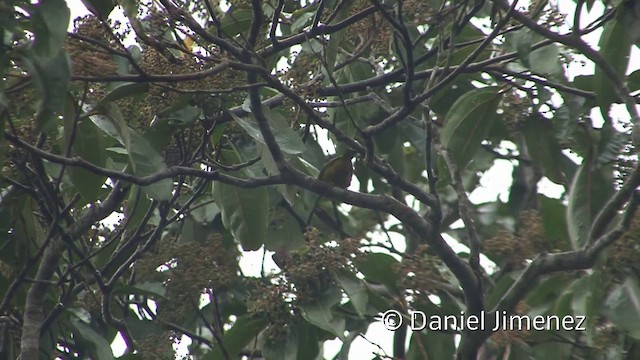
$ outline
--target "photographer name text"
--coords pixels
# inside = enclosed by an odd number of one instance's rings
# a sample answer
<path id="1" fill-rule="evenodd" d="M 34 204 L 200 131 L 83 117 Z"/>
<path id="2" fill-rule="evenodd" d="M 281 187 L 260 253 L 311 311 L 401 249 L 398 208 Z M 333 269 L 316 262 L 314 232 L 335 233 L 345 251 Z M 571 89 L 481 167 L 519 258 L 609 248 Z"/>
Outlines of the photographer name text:
<path id="1" fill-rule="evenodd" d="M 407 316 L 396 310 L 388 310 L 382 316 L 382 322 L 387 330 L 394 331 L 405 325 L 414 331 L 428 330 L 433 331 L 483 331 L 489 329 L 493 332 L 500 331 L 520 330 L 525 331 L 547 331 L 551 330 L 582 331 L 586 331 L 586 316 L 580 316 L 536 315 L 538 316 L 510 314 L 505 311 L 500 311 L 490 314 L 483 311 L 477 315 L 467 315 L 463 312 L 458 315 L 428 315 L 420 311 L 409 311 Z"/>

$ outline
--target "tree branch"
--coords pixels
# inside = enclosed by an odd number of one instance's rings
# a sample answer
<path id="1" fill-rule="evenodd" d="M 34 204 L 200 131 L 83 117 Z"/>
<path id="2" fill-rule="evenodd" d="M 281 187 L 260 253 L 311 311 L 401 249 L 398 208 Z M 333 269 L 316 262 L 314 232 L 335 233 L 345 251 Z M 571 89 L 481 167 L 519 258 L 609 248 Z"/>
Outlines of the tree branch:
<path id="1" fill-rule="evenodd" d="M 45 250 L 33 283 L 27 294 L 23 319 L 23 328 L 21 340 L 21 360 L 34 360 L 39 359 L 40 330 L 44 319 L 43 307 L 48 283 L 57 267 L 60 256 L 65 247 L 65 243 L 61 238 L 57 238 L 49 244 Z M 103 219 L 116 210 L 124 199 L 127 191 L 120 183 L 116 183 L 111 192 L 100 204 L 95 204 L 89 208 L 87 212 L 71 225 L 68 231 L 69 237 L 74 239 L 90 229 L 93 224 Z"/>

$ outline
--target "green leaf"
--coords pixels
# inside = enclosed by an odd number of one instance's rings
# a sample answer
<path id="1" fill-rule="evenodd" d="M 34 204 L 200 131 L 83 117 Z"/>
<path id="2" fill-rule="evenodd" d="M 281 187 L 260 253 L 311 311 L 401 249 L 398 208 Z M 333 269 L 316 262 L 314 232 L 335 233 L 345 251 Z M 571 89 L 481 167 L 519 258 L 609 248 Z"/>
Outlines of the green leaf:
<path id="1" fill-rule="evenodd" d="M 210 224 L 202 224 L 195 221 L 190 217 L 189 217 L 180 222 L 180 235 L 178 239 L 180 243 L 195 242 L 201 242 L 209 237 L 212 231 Z"/>
<path id="2" fill-rule="evenodd" d="M 99 360 L 105 360 L 114 358 L 109 342 L 101 335 L 92 328 L 76 318 L 72 318 L 70 322 L 73 327 L 77 330 L 74 334 L 84 340 L 91 344 L 92 352 L 95 357 L 90 357 Z"/>
<path id="3" fill-rule="evenodd" d="M 430 108 L 438 115 L 443 116 L 452 109 L 453 104 L 466 93 L 476 89 L 472 84 L 472 81 L 475 80 L 475 75 L 461 74 L 448 86 L 439 91 L 430 99 L 429 104 Z M 400 124 L 406 123 L 404 121 Z"/>
<path id="4" fill-rule="evenodd" d="M 57 122 L 57 114 L 63 109 L 70 82 L 71 72 L 69 57 L 65 51 L 61 51 L 52 57 L 43 57 L 35 55 L 33 52 L 28 52 L 24 60 L 31 76 L 37 88 L 40 97 L 36 119 L 37 130 L 46 132 L 54 129 Z"/>
<path id="5" fill-rule="evenodd" d="M 477 48 L 474 46 L 464 46 L 462 47 L 453 49 L 453 53 L 451 55 L 444 57 L 439 57 L 438 61 L 440 66 L 444 66 L 459 65 L 473 53 Z M 455 36 L 456 43 L 461 43 L 477 41 L 486 37 L 485 33 L 476 26 L 468 22 L 466 26 L 457 34 Z M 486 59 L 491 55 L 491 50 L 485 48 L 479 53 L 475 59 L 477 61 Z M 451 30 L 451 25 L 446 25 L 447 31 L 441 32 L 436 41 L 443 41 L 442 36 L 448 37 L 452 35 L 449 30 Z"/>
<path id="6" fill-rule="evenodd" d="M 270 341 L 265 341 L 262 351 L 265 360 L 294 360 L 298 359 L 298 335 L 296 331 L 290 327 L 286 327 L 286 333 L 284 336 L 280 336 L 274 340 Z"/>
<path id="7" fill-rule="evenodd" d="M 107 159 L 106 146 L 104 136 L 88 118 L 79 119 L 76 127 L 72 145 L 72 150 L 71 154 L 79 157 L 99 167 L 104 167 Z M 86 202 L 93 202 L 98 199 L 99 191 L 106 181 L 106 177 L 95 174 L 87 170 L 77 167 L 71 167 L 68 169 L 70 178 L 76 189 Z M 64 117 L 64 137 L 65 143 L 64 150 L 69 147 L 73 130 L 73 123 L 75 120 L 75 106 L 69 97 Z"/>
<path id="8" fill-rule="evenodd" d="M 363 318 L 366 313 L 368 302 L 368 296 L 367 289 L 363 282 L 350 272 L 342 272 L 344 273 L 336 274 L 335 279 L 340 287 L 345 291 L 358 315 Z"/>
<path id="9" fill-rule="evenodd" d="M 301 248 L 305 245 L 304 236 L 299 224 L 293 216 L 292 214 L 280 208 L 275 211 L 273 210 L 266 238 L 264 239 L 266 248 L 271 251 L 277 252 L 287 252 Z"/>
<path id="10" fill-rule="evenodd" d="M 518 57 L 522 63 L 526 66 L 530 66 L 530 58 L 531 48 L 533 41 L 534 36 L 532 31 L 526 28 L 514 32 L 509 39 L 514 42 L 515 47 Z"/>
<path id="11" fill-rule="evenodd" d="M 129 226 L 134 227 L 138 226 L 144 218 L 151 205 L 151 201 L 145 196 L 141 192 L 141 188 L 137 185 L 133 185 L 130 190 L 128 196 L 125 207 L 125 216 L 129 224 Z"/>
<path id="12" fill-rule="evenodd" d="M 256 319 L 244 316 L 238 318 L 234 324 L 224 335 L 222 340 L 223 346 L 230 358 L 233 359 L 239 358 L 239 355 L 246 346 L 253 342 L 255 337 L 264 329 L 268 322 L 266 319 Z M 206 360 L 221 360 L 226 359 L 220 347 L 218 345 L 214 350 L 203 357 Z"/>
<path id="13" fill-rule="evenodd" d="M 616 71 L 619 76 L 623 76 L 627 69 L 632 44 L 627 34 L 627 30 L 621 21 L 615 19 L 605 24 L 603 32 L 599 41 L 600 53 L 604 58 Z M 616 91 L 610 79 L 599 66 L 596 66 L 593 79 L 594 83 L 593 87 L 596 95 L 596 101 L 605 120 L 608 119 L 608 114 L 611 104 L 619 100 L 619 95 Z"/>
<path id="14" fill-rule="evenodd" d="M 402 148 L 402 144 L 398 141 L 401 138 L 398 136 L 399 128 L 394 126 L 386 130 L 386 131 L 375 134 L 374 138 L 373 138 L 376 150 L 383 154 L 389 155 L 394 149 L 397 149 L 396 142 Z"/>
<path id="15" fill-rule="evenodd" d="M 335 317 L 331 309 L 341 301 L 341 292 L 336 288 L 331 288 L 312 299 L 310 299 L 303 303 L 298 304 L 298 306 L 304 319 L 316 326 L 335 335 L 342 340 L 344 340 L 345 324 L 345 319 Z"/>
<path id="16" fill-rule="evenodd" d="M 242 33 L 247 31 L 250 27 L 252 23 L 253 18 L 253 14 L 252 10 L 248 9 L 232 9 L 232 11 L 225 13 L 225 14 L 220 21 L 222 31 L 226 36 L 230 37 L 234 37 Z M 214 26 L 210 31 L 216 31 Z"/>
<path id="17" fill-rule="evenodd" d="M 109 103 L 104 103 L 100 109 L 104 116 L 100 115 L 92 115 L 90 118 L 95 125 L 104 132 L 118 140 L 127 150 L 128 161 L 135 175 L 141 177 L 151 175 L 166 170 L 167 166 L 163 158 L 147 139 L 146 137 L 139 134 L 128 126 L 118 108 Z M 150 196 L 157 200 L 166 200 L 170 199 L 173 186 L 173 179 L 167 178 L 141 188 Z"/>
<path id="18" fill-rule="evenodd" d="M 277 143 L 279 144 L 282 151 L 289 154 L 301 154 L 304 150 L 305 146 L 300 137 L 288 124 L 286 120 L 279 112 L 269 110 L 264 106 L 263 111 L 269 122 Z M 261 132 L 257 123 L 254 119 L 242 118 L 230 113 L 232 117 L 248 134 L 250 136 L 259 142 L 266 145 Z"/>
<path id="19" fill-rule="evenodd" d="M 166 289 L 165 285 L 161 282 L 144 282 L 139 284 L 132 286 L 124 284 L 120 284 L 114 288 L 113 293 L 115 295 L 142 295 L 150 297 L 154 299 L 159 299 L 165 297 Z"/>
<path id="20" fill-rule="evenodd" d="M 12 218 L 16 219 L 14 227 L 11 231 L 14 235 L 16 239 L 24 239 L 24 241 L 14 242 L 15 252 L 6 258 L 3 250 L 2 254 L 5 261 L 17 268 L 22 261 L 26 261 L 32 252 L 37 250 L 34 245 L 39 246 L 46 236 L 45 230 L 42 224 L 37 217 L 37 204 L 31 198 L 25 197 L 21 197 L 12 210 Z"/>
<path id="21" fill-rule="evenodd" d="M 31 18 L 35 40 L 33 48 L 36 54 L 41 57 L 47 58 L 59 56 L 60 51 L 64 43 L 66 36 L 70 18 L 70 11 L 65 0 L 49 0 L 38 2 L 31 15 Z"/>
<path id="22" fill-rule="evenodd" d="M 300 45 L 303 52 L 306 52 L 314 55 L 315 56 L 323 56 L 324 47 L 322 43 L 321 42 L 317 40 L 312 38 L 304 42 Z"/>
<path id="23" fill-rule="evenodd" d="M 172 140 L 172 136 L 176 130 L 175 126 L 170 125 L 168 121 L 163 120 L 159 121 L 157 117 L 155 117 L 151 125 L 144 130 L 143 136 L 149 143 L 154 150 L 160 154 L 165 150 Z M 174 151 L 179 151 L 176 147 Z"/>
<path id="24" fill-rule="evenodd" d="M 298 341 L 298 346 L 297 359 L 301 360 L 308 359 L 316 359 L 320 351 L 320 344 L 318 338 L 318 328 L 310 324 L 306 321 L 301 320 L 296 322 L 293 326 L 297 335 Z"/>
<path id="25" fill-rule="evenodd" d="M 449 334 L 431 331 L 412 332 L 409 348 L 406 355 L 406 360 L 435 359 L 450 359 L 454 358 L 455 348 L 454 337 Z"/>
<path id="26" fill-rule="evenodd" d="M 446 115 L 446 119 L 441 134 L 441 142 L 451 153 L 458 166 L 462 168 L 471 160 L 492 127 L 496 116 L 497 105 L 500 99 L 497 87 L 486 87 L 473 90 L 465 94 L 456 101 Z"/>
<path id="27" fill-rule="evenodd" d="M 99 129 L 107 135 L 117 140 L 124 145 L 124 141 L 120 135 L 118 130 L 120 126 L 116 126 L 115 122 L 108 117 L 103 115 L 96 114 L 98 115 L 92 115 L 88 117 L 97 127 Z"/>
<path id="28" fill-rule="evenodd" d="M 367 253 L 365 257 L 356 259 L 356 264 L 358 269 L 365 277 L 368 282 L 377 282 L 385 285 L 390 289 L 395 289 L 399 281 L 399 277 L 395 268 L 399 263 L 395 258 L 390 255 L 382 253 Z"/>
<path id="29" fill-rule="evenodd" d="M 127 150 L 127 154 L 130 166 L 136 176 L 142 177 L 147 176 L 163 171 L 167 169 L 167 165 L 161 155 L 154 148 L 147 138 L 139 134 L 128 126 L 117 107 L 107 103 L 102 106 L 101 110 L 105 116 L 91 116 L 91 121 L 102 130 L 119 141 Z M 170 177 L 146 186 L 142 187 L 143 191 L 156 200 L 170 200 L 173 187 L 173 181 Z"/>
<path id="30" fill-rule="evenodd" d="M 595 160 L 595 166 L 597 167 L 604 166 L 608 164 L 612 164 L 618 160 L 622 150 L 625 145 L 630 143 L 631 141 L 628 135 L 617 130 L 611 122 L 605 122 L 599 132 L 600 136 L 597 147 L 597 156 Z"/>
<path id="31" fill-rule="evenodd" d="M 306 12 L 301 13 L 293 22 L 291 26 L 291 31 L 294 33 L 298 32 L 301 30 L 310 23 L 311 19 L 315 16 L 315 13 L 312 8 L 308 8 Z M 295 14 L 301 12 L 296 12 Z"/>
<path id="32" fill-rule="evenodd" d="M 561 200 L 549 198 L 543 195 L 539 195 L 540 210 L 545 236 L 549 249 L 556 250 L 568 251 L 571 247 L 567 230 L 566 215 L 566 207 L 563 205 Z"/>
<path id="33" fill-rule="evenodd" d="M 549 313 L 550 311 L 555 315 L 571 315 L 569 314 L 559 314 L 557 309 L 552 309 L 551 306 L 555 304 L 555 303 L 571 285 L 574 278 L 568 276 L 564 273 L 559 273 L 549 277 L 541 281 L 539 286 L 534 289 L 527 297 L 527 302 L 530 306 L 529 315 L 541 315 Z"/>
<path id="34" fill-rule="evenodd" d="M 553 124 L 549 120 L 541 116 L 535 117 L 532 116 L 527 119 L 523 128 L 523 132 L 529 154 L 534 162 L 541 167 L 545 176 L 555 183 L 564 185 L 567 181 L 566 177 L 562 170 L 562 165 L 560 159 L 562 155 L 559 144 L 554 136 L 540 136 L 543 134 L 555 134 Z"/>
<path id="35" fill-rule="evenodd" d="M 106 94 L 95 106 L 96 109 L 107 103 L 115 101 L 123 98 L 148 92 L 149 84 L 145 82 L 138 82 L 134 83 L 126 82 L 119 85 Z"/>
<path id="36" fill-rule="evenodd" d="M 640 90 L 640 70 L 634 70 L 627 78 L 627 85 L 629 90 L 633 92 L 639 90 Z"/>
<path id="37" fill-rule="evenodd" d="M 269 221 L 269 199 L 268 190 L 264 187 L 252 189 L 244 189 L 231 185 L 220 182 L 215 182 L 213 186 L 213 195 L 222 214 L 222 220 L 225 228 L 229 230 L 246 251 L 259 249 L 264 242 L 268 227 Z"/>
<path id="38" fill-rule="evenodd" d="M 165 331 L 160 325 L 155 322 L 147 320 L 141 320 L 136 316 L 137 314 L 133 310 L 129 310 L 130 312 L 129 316 L 125 317 L 123 320 L 125 324 L 130 332 L 134 340 L 138 341 L 150 335 L 157 335 L 161 334 Z"/>
<path id="39" fill-rule="evenodd" d="M 329 41 L 326 48 L 326 61 L 328 69 L 327 70 L 332 73 L 336 64 L 337 55 L 342 45 L 341 44 L 343 38 L 348 29 L 345 29 L 331 34 Z M 336 23 L 341 21 L 348 17 L 351 12 L 353 6 L 353 2 L 347 2 L 339 7 L 338 13 L 334 20 Z"/>
<path id="40" fill-rule="evenodd" d="M 581 247 L 586 244 L 590 228 L 595 215 L 605 203 L 611 191 L 611 183 L 605 179 L 604 169 L 594 168 L 593 161 L 593 156 L 590 152 L 584 160 L 574 177 L 569 191 L 567 210 L 567 217 L 568 233 L 574 249 Z"/>
<path id="41" fill-rule="evenodd" d="M 640 339 L 640 290 L 636 279 L 628 278 L 625 282 L 617 286 L 609 295 L 605 303 L 604 311 L 608 319 L 612 321 L 617 326 L 627 331 L 630 336 L 636 339 Z"/>
<path id="42" fill-rule="evenodd" d="M 135 175 L 142 177 L 154 174 L 166 170 L 167 166 L 162 157 L 145 138 L 134 131 L 130 131 L 127 137 L 125 135 L 125 146 L 128 151 L 129 159 Z M 171 178 L 167 178 L 142 188 L 149 196 L 157 200 L 170 200 L 173 186 L 173 182 Z"/>
<path id="43" fill-rule="evenodd" d="M 562 78 L 563 70 L 560 60 L 560 54 L 558 46 L 555 44 L 551 44 L 532 51 L 529 56 L 531 68 L 534 72 L 557 79 Z"/>
<path id="44" fill-rule="evenodd" d="M 91 323 L 91 314 L 86 309 L 82 308 L 75 307 L 73 308 L 69 308 L 66 310 L 79 320 L 87 324 Z"/>
<path id="45" fill-rule="evenodd" d="M 585 160 L 579 168 L 572 182 L 568 199 L 567 216 L 568 232 L 574 249 L 577 249 L 587 241 L 588 232 L 591 224 L 591 203 L 590 199 L 591 187 L 591 177 L 592 171 L 590 161 Z"/>
<path id="46" fill-rule="evenodd" d="M 573 296 L 571 300 L 571 306 L 572 314 L 577 315 L 583 315 L 587 317 L 586 323 L 596 323 L 591 320 L 601 315 L 602 311 L 605 307 L 606 298 L 610 293 L 611 289 L 606 290 L 602 285 L 609 280 L 610 274 L 604 275 L 600 268 L 596 268 L 586 276 L 574 281 L 572 285 L 573 292 Z"/>
<path id="47" fill-rule="evenodd" d="M 198 119 L 202 117 L 202 112 L 200 108 L 195 106 L 190 105 L 188 103 L 179 102 L 166 110 L 161 111 L 158 115 L 164 121 L 168 122 L 168 124 L 174 127 L 181 128 L 186 128 L 192 126 Z"/>
<path id="48" fill-rule="evenodd" d="M 208 194 L 204 194 L 199 197 L 197 201 L 193 203 L 193 205 L 191 208 L 190 214 L 197 223 L 202 224 L 207 224 L 211 223 L 216 216 L 220 214 L 220 210 L 214 200 L 212 195 Z"/>
<path id="49" fill-rule="evenodd" d="M 90 11 L 94 14 L 104 19 L 107 19 L 109 15 L 115 6 L 114 0 L 81 0 L 82 2 L 87 8 Z"/>

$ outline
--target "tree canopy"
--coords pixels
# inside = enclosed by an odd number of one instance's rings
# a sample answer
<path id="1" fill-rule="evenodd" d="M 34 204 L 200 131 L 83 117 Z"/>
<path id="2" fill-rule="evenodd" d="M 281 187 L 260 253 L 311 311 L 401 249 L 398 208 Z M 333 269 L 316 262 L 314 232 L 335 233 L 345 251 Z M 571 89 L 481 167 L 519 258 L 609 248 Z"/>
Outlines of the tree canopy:
<path id="1" fill-rule="evenodd" d="M 323 359 L 327 341 L 337 339 L 334 359 L 495 359 L 640 358 L 639 223 L 636 216 L 640 176 L 634 144 L 640 144 L 638 101 L 640 73 L 629 60 L 640 43 L 640 3 L 635 1 L 331 0 L 306 1 L 82 0 L 89 14 L 72 20 L 66 0 L 10 0 L 0 3 L 0 157 L 0 358 L 111 359 L 113 339 L 122 338 L 121 359 L 173 359 L 177 348 L 193 359 Z M 581 327 L 493 329 L 499 315 L 585 320 Z M 416 311 L 435 318 L 485 316 L 486 328 L 416 329 L 408 326 Z M 508 186 L 502 196 L 476 202 L 473 195 L 497 185 L 480 183 L 498 165 Z M 254 275 L 241 263 L 251 253 L 262 259 Z M 340 164 L 340 176 L 326 181 L 326 164 Z M 540 189 L 544 183 L 564 189 L 557 198 Z M 358 350 L 363 342 L 379 346 L 369 354 Z M 393 339 L 391 349 L 379 345 L 389 334 Z M 348 161 L 355 154 L 350 188 Z M 380 324 L 398 327 L 391 333 L 380 329 Z"/>

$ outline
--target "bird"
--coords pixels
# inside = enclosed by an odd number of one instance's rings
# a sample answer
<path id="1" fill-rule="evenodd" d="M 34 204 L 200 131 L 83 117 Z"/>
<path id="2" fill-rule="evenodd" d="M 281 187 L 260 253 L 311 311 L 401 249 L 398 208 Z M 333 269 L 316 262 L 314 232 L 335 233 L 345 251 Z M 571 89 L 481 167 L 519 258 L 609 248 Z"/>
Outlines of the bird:
<path id="1" fill-rule="evenodd" d="M 354 169 L 351 161 L 355 157 L 356 153 L 353 149 L 349 149 L 342 155 L 336 157 L 326 162 L 320 171 L 318 178 L 321 181 L 332 184 L 332 185 L 346 190 L 350 185 L 354 173 Z M 322 199 L 322 195 L 318 195 L 310 212 L 307 221 L 307 225 L 310 225 L 313 214 L 321 199 Z M 336 207 L 334 202 L 334 211 L 336 211 Z M 339 219 L 336 214 L 337 221 L 339 222 Z"/>
<path id="2" fill-rule="evenodd" d="M 349 149 L 342 155 L 329 160 L 322 168 L 318 176 L 318 180 L 332 184 L 334 186 L 344 189 L 348 188 L 351 183 L 354 171 L 352 160 L 356 154 L 355 150 Z"/>

